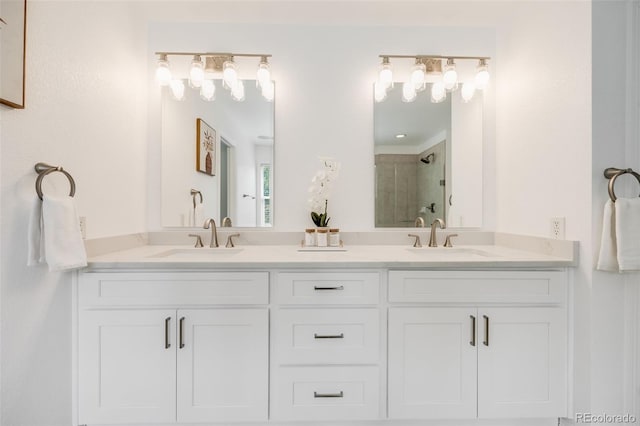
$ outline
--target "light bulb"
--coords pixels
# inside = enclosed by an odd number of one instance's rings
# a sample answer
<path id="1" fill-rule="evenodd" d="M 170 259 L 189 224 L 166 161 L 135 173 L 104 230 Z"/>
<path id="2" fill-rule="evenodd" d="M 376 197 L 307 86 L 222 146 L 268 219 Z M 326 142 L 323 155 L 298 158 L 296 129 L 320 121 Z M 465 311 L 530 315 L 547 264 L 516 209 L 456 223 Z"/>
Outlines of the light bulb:
<path id="1" fill-rule="evenodd" d="M 262 57 L 262 58 L 257 71 L 257 84 L 261 87 L 263 87 L 271 82 L 270 67 L 267 61 L 267 57 Z"/>
<path id="2" fill-rule="evenodd" d="M 245 97 L 245 93 L 244 84 L 242 80 L 237 79 L 231 88 L 231 96 L 233 100 L 238 101 L 244 101 Z"/>
<path id="3" fill-rule="evenodd" d="M 377 80 L 374 84 L 374 96 L 375 102 L 381 102 L 386 99 L 387 95 L 387 91 L 383 84 L 378 81 Z"/>
<path id="4" fill-rule="evenodd" d="M 170 82 L 170 88 L 175 99 L 178 100 L 183 100 L 184 98 L 185 90 L 185 86 L 183 81 L 178 79 L 175 79 Z"/>
<path id="5" fill-rule="evenodd" d="M 456 87 L 458 78 L 455 64 L 453 59 L 449 58 L 445 66 L 443 76 L 443 80 L 444 86 L 446 90 L 454 90 Z"/>
<path id="6" fill-rule="evenodd" d="M 234 85 L 238 79 L 237 67 L 232 57 L 231 59 L 223 63 L 223 81 L 226 88 L 233 89 Z"/>
<path id="7" fill-rule="evenodd" d="M 275 85 L 273 81 L 269 80 L 268 81 L 263 84 L 262 83 L 261 92 L 262 96 L 268 101 L 270 102 L 274 100 L 275 96 Z"/>
<path id="8" fill-rule="evenodd" d="M 403 83 L 402 97 L 402 101 L 405 102 L 412 102 L 416 99 L 417 95 L 417 93 L 413 84 L 411 81 L 406 81 L 408 82 Z"/>
<path id="9" fill-rule="evenodd" d="M 393 87 L 393 75 L 392 71 L 391 66 L 387 57 L 385 57 L 382 62 L 379 74 L 379 78 L 378 80 L 383 86 L 386 89 Z"/>
<path id="10" fill-rule="evenodd" d="M 472 99 L 475 93 L 476 88 L 474 83 L 472 82 L 465 82 L 462 87 L 461 91 L 461 95 L 463 102 L 467 103 L 468 102 Z"/>
<path id="11" fill-rule="evenodd" d="M 416 60 L 416 64 L 413 66 L 411 74 L 411 81 L 416 91 L 423 91 L 426 87 L 426 66 L 417 59 Z"/>
<path id="12" fill-rule="evenodd" d="M 434 103 L 438 103 L 444 101 L 446 98 L 446 90 L 443 83 L 441 82 L 437 82 L 432 84 L 431 91 L 431 102 Z"/>
<path id="13" fill-rule="evenodd" d="M 485 59 L 480 59 L 476 72 L 475 81 L 475 85 L 478 90 L 483 90 L 487 87 L 490 77 L 488 70 L 488 66 Z"/>
<path id="14" fill-rule="evenodd" d="M 201 59 L 200 55 L 195 55 L 193 60 L 191 66 L 189 74 L 190 78 L 189 79 L 189 83 L 190 87 L 197 88 L 201 86 L 204 79 L 204 65 Z"/>
<path id="15" fill-rule="evenodd" d="M 171 80 L 171 73 L 168 62 L 166 54 L 161 54 L 158 61 L 157 65 L 156 74 L 156 80 L 158 84 L 162 86 L 166 86 L 170 84 Z"/>
<path id="16" fill-rule="evenodd" d="M 215 98 L 215 85 L 213 80 L 208 79 L 203 81 L 201 86 L 200 93 L 201 98 L 207 101 L 213 101 Z"/>

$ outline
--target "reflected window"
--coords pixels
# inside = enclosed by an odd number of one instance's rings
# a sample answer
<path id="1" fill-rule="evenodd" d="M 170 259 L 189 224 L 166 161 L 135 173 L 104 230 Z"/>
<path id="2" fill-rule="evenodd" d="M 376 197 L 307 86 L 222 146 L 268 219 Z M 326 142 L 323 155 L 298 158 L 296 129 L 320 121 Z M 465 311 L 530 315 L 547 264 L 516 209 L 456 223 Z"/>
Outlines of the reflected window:
<path id="1" fill-rule="evenodd" d="M 260 192 L 259 190 L 260 198 L 260 226 L 272 226 L 271 190 L 272 181 L 271 176 L 271 164 L 260 164 L 258 173 L 260 177 Z"/>

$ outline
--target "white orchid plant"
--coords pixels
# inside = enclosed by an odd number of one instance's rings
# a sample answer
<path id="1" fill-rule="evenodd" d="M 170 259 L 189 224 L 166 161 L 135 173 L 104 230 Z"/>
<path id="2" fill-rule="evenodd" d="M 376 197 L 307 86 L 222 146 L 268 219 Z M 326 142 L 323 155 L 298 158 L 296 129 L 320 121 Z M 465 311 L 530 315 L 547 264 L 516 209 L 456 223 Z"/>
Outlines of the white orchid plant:
<path id="1" fill-rule="evenodd" d="M 314 224 L 319 227 L 326 227 L 330 219 L 327 212 L 328 205 L 328 201 L 330 197 L 333 184 L 339 175 L 340 163 L 331 158 L 319 158 L 323 166 L 313 177 L 309 189 L 310 197 L 308 201 L 311 212 L 311 218 Z"/>

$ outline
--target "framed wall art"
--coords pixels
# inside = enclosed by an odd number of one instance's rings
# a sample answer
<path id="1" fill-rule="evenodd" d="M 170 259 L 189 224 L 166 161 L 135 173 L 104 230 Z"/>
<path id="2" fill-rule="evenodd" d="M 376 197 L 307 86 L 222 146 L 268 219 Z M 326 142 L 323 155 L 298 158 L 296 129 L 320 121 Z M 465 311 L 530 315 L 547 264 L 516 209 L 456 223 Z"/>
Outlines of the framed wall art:
<path id="1" fill-rule="evenodd" d="M 211 176 L 215 176 L 216 154 L 216 131 L 203 120 L 199 118 L 196 121 L 196 170 Z"/>
<path id="2" fill-rule="evenodd" d="M 26 0 L 0 0 L 0 103 L 15 108 L 23 109 L 25 104 L 25 51 L 26 29 Z"/>

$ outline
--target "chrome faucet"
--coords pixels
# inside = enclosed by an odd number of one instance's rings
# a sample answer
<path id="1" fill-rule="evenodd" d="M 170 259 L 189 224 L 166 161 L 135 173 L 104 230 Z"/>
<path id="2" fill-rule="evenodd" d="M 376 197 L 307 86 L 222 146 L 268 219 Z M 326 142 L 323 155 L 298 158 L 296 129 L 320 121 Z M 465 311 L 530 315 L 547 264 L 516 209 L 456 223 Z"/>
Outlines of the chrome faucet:
<path id="1" fill-rule="evenodd" d="M 436 225 L 438 225 L 441 229 L 445 229 L 446 227 L 445 223 L 442 219 L 438 218 L 437 218 L 431 223 L 430 230 L 430 237 L 428 246 L 431 247 L 437 247 L 436 232 Z"/>
<path id="2" fill-rule="evenodd" d="M 217 235 L 217 229 L 215 220 L 212 218 L 210 218 L 205 221 L 203 228 L 208 230 L 211 226 L 211 237 L 210 248 L 219 247 Z"/>
<path id="3" fill-rule="evenodd" d="M 417 227 L 423 228 L 425 227 L 425 223 L 423 218 L 422 217 L 418 217 L 415 219 L 414 226 Z"/>

